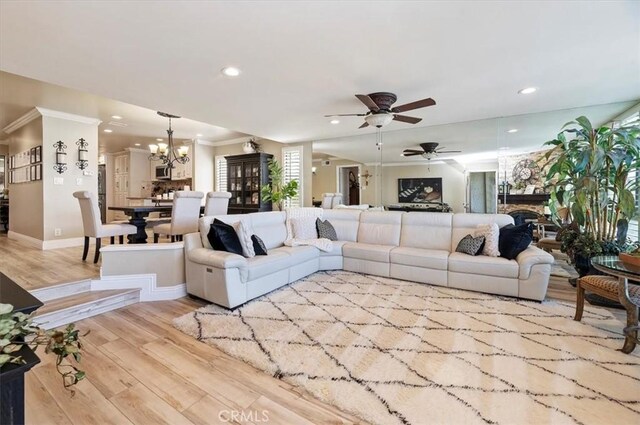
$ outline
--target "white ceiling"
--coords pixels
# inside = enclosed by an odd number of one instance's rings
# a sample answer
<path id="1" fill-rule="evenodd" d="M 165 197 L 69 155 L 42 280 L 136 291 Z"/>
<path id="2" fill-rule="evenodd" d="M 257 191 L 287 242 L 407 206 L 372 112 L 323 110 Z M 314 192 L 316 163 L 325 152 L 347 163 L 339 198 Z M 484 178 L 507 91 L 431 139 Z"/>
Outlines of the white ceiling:
<path id="1" fill-rule="evenodd" d="M 640 1 L 417 2 L 387 1 L 222 2 L 59 2 L 31 1 L 27 2 L 0 2 L 0 69 L 155 110 L 165 110 L 203 122 L 283 142 L 314 140 L 373 132 L 358 129 L 359 118 L 344 118 L 339 125 L 330 125 L 324 114 L 361 112 L 366 109 L 352 95 L 377 91 L 396 92 L 399 104 L 431 96 L 438 104 L 411 114 L 424 118 L 419 127 L 626 101 L 640 98 Z M 229 64 L 241 67 L 242 75 L 236 79 L 224 78 L 218 71 Z M 532 96 L 516 95 L 518 89 L 536 85 L 540 90 Z M 393 122 L 385 130 L 405 129 L 410 125 Z"/>
<path id="2" fill-rule="evenodd" d="M 132 105 L 79 91 L 58 86 L 0 71 L 0 130 L 36 106 L 100 119 L 99 136 L 100 153 L 121 151 L 125 148 L 137 148 L 136 144 L 145 149 L 149 143 L 157 143 L 156 138 L 167 138 L 168 119 L 158 116 L 156 111 Z M 189 119 L 182 118 L 171 120 L 175 139 L 201 139 L 213 142 L 238 138 L 244 134 Z M 0 141 L 11 136 L 0 131 Z M 112 119 L 113 115 L 122 116 L 121 120 Z M 111 129 L 113 133 L 105 133 L 104 129 Z"/>

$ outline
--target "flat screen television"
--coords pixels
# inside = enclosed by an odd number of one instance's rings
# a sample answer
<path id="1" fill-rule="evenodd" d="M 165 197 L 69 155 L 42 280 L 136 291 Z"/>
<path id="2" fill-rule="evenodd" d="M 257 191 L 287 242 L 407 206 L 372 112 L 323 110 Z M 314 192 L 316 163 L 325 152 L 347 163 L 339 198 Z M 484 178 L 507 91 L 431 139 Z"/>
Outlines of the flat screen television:
<path id="1" fill-rule="evenodd" d="M 400 178 L 398 181 L 398 201 L 401 203 L 443 203 L 442 192 L 442 178 Z"/>

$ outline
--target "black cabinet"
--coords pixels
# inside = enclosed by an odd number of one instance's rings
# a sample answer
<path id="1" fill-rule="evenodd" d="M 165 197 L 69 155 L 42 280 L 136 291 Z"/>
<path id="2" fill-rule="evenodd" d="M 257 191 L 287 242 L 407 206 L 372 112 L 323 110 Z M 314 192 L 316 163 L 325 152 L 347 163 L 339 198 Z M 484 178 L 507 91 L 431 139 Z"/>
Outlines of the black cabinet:
<path id="1" fill-rule="evenodd" d="M 260 190 L 263 184 L 270 184 L 268 168 L 268 161 L 273 158 L 273 155 L 264 153 L 256 153 L 250 154 L 230 156 L 226 156 L 227 166 L 227 191 L 231 193 L 228 210 L 228 214 L 242 214 L 254 212 L 272 211 L 272 206 L 271 202 L 262 202 Z"/>

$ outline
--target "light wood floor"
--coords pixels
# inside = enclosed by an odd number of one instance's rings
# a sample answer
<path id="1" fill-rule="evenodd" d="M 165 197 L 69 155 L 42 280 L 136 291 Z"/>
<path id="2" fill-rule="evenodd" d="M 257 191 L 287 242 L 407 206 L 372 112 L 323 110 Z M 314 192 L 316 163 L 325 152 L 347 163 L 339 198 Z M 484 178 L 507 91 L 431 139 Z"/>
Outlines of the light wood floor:
<path id="1" fill-rule="evenodd" d="M 174 329 L 170 321 L 205 304 L 200 301 L 184 298 L 180 300 L 137 304 L 76 323 L 81 330 L 90 332 L 85 338 L 85 352 L 81 366 L 89 377 L 77 385 L 75 398 L 64 389 L 50 357 L 40 353 L 43 362 L 26 375 L 26 401 L 27 423 L 37 425 L 60 424 L 200 424 L 265 422 L 260 415 L 266 412 L 270 424 L 357 423 L 357 419 L 317 400 L 304 393 Z M 29 289 L 54 282 L 65 282 L 98 276 L 100 267 L 90 262 L 81 263 L 81 248 L 40 251 L 0 236 L 0 269 Z M 547 297 L 575 303 L 575 289 L 569 285 L 566 278 L 551 276 Z M 611 310 L 622 322 L 625 316 L 623 311 Z"/>

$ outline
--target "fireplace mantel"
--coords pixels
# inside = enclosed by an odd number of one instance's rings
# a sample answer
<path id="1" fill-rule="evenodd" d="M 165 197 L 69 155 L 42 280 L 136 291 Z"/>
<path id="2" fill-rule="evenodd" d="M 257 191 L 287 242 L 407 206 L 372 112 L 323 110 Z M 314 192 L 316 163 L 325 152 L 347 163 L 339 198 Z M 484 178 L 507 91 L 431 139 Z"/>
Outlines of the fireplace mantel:
<path id="1" fill-rule="evenodd" d="M 550 194 L 520 194 L 516 195 L 506 194 L 506 204 L 517 204 L 538 205 L 542 205 L 550 199 Z M 503 194 L 498 194 L 498 203 L 503 203 L 505 195 Z"/>

